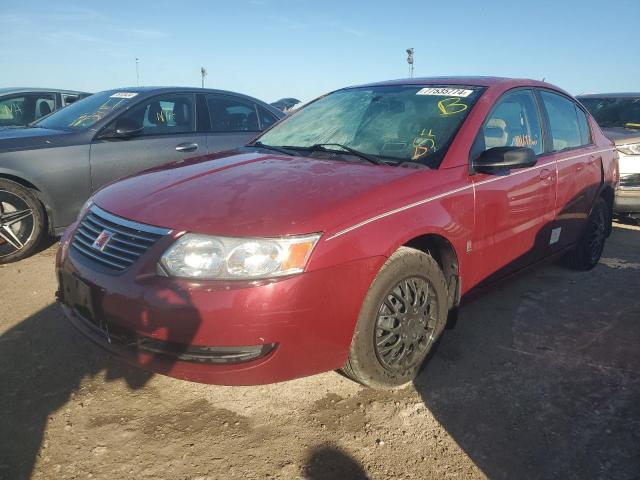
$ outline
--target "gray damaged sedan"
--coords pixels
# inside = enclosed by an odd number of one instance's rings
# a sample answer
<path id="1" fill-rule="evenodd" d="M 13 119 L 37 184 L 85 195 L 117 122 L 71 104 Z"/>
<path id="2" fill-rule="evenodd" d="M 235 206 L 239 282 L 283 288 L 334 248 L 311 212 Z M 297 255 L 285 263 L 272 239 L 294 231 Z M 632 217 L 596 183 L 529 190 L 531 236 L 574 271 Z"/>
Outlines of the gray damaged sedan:
<path id="1" fill-rule="evenodd" d="M 95 190 L 114 180 L 150 168 L 196 155 L 217 152 L 242 146 L 259 132 L 272 125 L 285 113 L 259 100 L 240 94 L 217 90 L 143 87 L 107 91 L 95 94 L 57 111 L 26 128 L 0 129 L 0 263 L 15 261 L 29 255 L 45 235 L 58 235 L 75 219 L 83 204 Z"/>

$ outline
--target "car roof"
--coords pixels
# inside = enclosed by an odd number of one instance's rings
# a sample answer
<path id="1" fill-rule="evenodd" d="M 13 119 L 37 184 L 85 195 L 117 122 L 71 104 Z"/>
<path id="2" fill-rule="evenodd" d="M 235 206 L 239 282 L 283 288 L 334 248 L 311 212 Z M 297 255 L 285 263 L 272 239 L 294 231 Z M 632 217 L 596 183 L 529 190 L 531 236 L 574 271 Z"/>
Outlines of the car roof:
<path id="1" fill-rule="evenodd" d="M 619 98 L 638 97 L 640 96 L 640 92 L 619 92 L 617 93 L 602 93 L 582 94 L 577 96 L 577 98 Z"/>
<path id="2" fill-rule="evenodd" d="M 126 92 L 137 93 L 141 95 L 148 96 L 165 93 L 193 92 L 196 93 L 209 93 L 234 96 L 244 98 L 244 99 L 256 102 L 265 107 L 273 113 L 283 114 L 280 110 L 266 102 L 251 96 L 237 92 L 224 90 L 195 87 L 163 86 L 137 86 L 135 87 L 126 87 L 106 90 L 99 93 L 108 92 Z"/>
<path id="3" fill-rule="evenodd" d="M 521 86 L 531 86 L 547 88 L 566 93 L 565 91 L 556 86 L 546 82 L 529 79 L 513 78 L 493 76 L 444 76 L 440 77 L 405 78 L 359 85 L 347 88 L 355 88 L 375 86 L 400 85 L 450 85 L 473 86 L 485 87 L 502 86 L 507 88 L 511 88 Z"/>
<path id="4" fill-rule="evenodd" d="M 152 94 L 163 93 L 180 92 L 189 91 L 187 92 L 210 93 L 225 94 L 250 98 L 254 98 L 244 94 L 236 92 L 217 89 L 212 89 L 196 87 L 163 86 L 137 86 L 135 87 L 125 87 L 105 90 L 105 92 L 128 92 L 144 94 Z"/>
<path id="5" fill-rule="evenodd" d="M 45 88 L 14 87 L 9 87 L 7 88 L 0 88 L 0 95 L 16 94 L 23 93 L 28 93 L 32 92 L 36 93 L 45 92 L 64 93 L 75 94 L 89 94 L 89 92 L 70 90 L 63 89 Z"/>

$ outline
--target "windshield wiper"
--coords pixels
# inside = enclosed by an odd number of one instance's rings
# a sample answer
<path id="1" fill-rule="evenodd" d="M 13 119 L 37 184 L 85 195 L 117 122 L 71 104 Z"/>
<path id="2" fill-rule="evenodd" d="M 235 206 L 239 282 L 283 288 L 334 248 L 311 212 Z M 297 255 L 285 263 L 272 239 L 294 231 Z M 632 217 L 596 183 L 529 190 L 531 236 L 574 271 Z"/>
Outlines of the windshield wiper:
<path id="1" fill-rule="evenodd" d="M 285 146 L 285 148 L 305 150 L 310 152 L 317 151 L 335 153 L 339 153 L 334 150 L 326 148 L 328 146 L 336 146 L 355 156 L 377 165 L 388 165 L 382 161 L 377 158 L 359 151 L 347 146 L 337 143 L 318 143 L 307 147 L 289 146 Z"/>
<path id="2" fill-rule="evenodd" d="M 269 150 L 275 151 L 281 153 L 291 156 L 297 156 L 301 155 L 298 152 L 277 146 L 263 144 L 262 142 L 258 141 L 248 145 L 249 146 L 253 146 L 263 148 Z"/>

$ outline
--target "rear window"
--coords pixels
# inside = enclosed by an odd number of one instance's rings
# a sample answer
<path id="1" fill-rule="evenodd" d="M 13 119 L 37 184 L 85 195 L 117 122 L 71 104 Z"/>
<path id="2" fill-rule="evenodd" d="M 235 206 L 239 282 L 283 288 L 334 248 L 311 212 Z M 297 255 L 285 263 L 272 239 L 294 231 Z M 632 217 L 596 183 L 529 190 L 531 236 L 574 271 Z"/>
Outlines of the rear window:
<path id="1" fill-rule="evenodd" d="M 627 97 L 586 97 L 580 98 L 581 103 L 585 106 L 601 127 L 606 128 L 615 128 L 613 127 L 640 129 L 640 96 L 635 97 L 631 96 Z"/>
<path id="2" fill-rule="evenodd" d="M 542 90 L 541 94 L 549 119 L 554 152 L 578 147 L 582 145 L 582 139 L 574 102 L 561 95 Z"/>

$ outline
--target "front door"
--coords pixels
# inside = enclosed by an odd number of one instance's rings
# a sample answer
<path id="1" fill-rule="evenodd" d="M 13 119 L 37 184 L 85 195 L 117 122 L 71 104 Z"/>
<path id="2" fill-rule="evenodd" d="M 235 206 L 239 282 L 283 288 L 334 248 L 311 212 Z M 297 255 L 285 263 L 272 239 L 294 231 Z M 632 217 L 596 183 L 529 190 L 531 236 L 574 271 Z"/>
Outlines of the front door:
<path id="1" fill-rule="evenodd" d="M 487 174 L 474 174 L 473 179 L 475 194 L 475 225 L 473 237 L 467 249 L 475 258 L 474 283 L 484 282 L 512 272 L 543 257 L 549 249 L 549 228 L 553 217 L 556 183 L 556 164 L 552 156 L 544 155 L 543 137 L 538 106 L 532 90 L 521 89 L 506 93 L 498 102 L 483 124 L 474 143 L 471 156 L 475 158 L 486 149 L 508 146 L 531 148 L 538 156 L 538 162 L 534 167 Z"/>
<path id="2" fill-rule="evenodd" d="M 91 146 L 90 159 L 91 165 L 92 187 L 94 191 L 109 182 L 150 168 L 201 154 L 207 153 L 207 134 L 196 132 L 195 95 L 186 93 L 166 94 L 151 98 L 132 108 L 113 121 L 106 129 L 114 128 L 120 118 L 126 118 L 143 127 L 142 133 L 134 138 L 124 139 L 95 139 Z"/>

